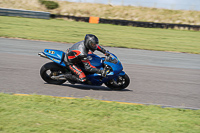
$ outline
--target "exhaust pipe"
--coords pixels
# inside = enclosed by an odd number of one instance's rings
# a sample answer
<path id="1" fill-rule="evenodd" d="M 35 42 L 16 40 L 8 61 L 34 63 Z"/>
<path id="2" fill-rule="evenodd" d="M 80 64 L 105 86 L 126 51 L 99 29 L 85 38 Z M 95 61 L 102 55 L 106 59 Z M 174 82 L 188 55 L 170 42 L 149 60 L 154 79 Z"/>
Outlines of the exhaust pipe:
<path id="1" fill-rule="evenodd" d="M 52 79 L 57 80 L 68 80 L 66 79 L 64 74 L 61 75 L 55 76 L 51 76 Z"/>
<path id="2" fill-rule="evenodd" d="M 43 52 L 39 52 L 38 55 L 40 55 L 42 57 L 49 59 Z"/>

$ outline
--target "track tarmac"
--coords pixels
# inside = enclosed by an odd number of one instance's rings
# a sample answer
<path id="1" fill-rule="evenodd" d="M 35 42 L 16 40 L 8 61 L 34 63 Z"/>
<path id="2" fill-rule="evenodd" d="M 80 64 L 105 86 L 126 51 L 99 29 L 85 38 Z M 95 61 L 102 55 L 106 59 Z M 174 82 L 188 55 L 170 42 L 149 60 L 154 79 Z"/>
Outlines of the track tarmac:
<path id="1" fill-rule="evenodd" d="M 36 54 L 42 51 L 46 48 L 58 49 L 63 51 L 71 46 L 72 44 L 25 40 L 1 38 L 0 39 L 0 92 L 6 93 L 29 94 L 47 95 L 65 97 L 74 97 L 81 98 L 86 96 L 97 99 L 102 100 L 148 104 L 163 105 L 184 108 L 189 108 L 200 109 L 200 55 L 180 53 L 176 53 L 156 51 L 139 50 L 131 49 L 116 48 L 104 47 L 117 55 L 122 62 L 124 67 L 124 71 L 129 75 L 131 82 L 128 88 L 122 91 L 113 91 L 105 86 L 89 86 L 77 84 L 73 85 L 66 82 L 62 85 L 54 85 L 45 83 L 40 77 L 39 72 L 42 65 L 51 61 L 40 57 Z M 95 52 L 99 55 L 104 56 L 97 52 Z"/>

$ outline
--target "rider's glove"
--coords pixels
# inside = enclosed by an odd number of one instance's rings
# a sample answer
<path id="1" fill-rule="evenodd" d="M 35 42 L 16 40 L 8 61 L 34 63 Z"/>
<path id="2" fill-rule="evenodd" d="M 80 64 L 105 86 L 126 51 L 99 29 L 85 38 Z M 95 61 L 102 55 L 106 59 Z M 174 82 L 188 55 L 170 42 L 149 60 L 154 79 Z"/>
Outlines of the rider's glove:
<path id="1" fill-rule="evenodd" d="M 105 55 L 107 56 L 111 55 L 109 53 L 109 51 L 105 51 Z"/>

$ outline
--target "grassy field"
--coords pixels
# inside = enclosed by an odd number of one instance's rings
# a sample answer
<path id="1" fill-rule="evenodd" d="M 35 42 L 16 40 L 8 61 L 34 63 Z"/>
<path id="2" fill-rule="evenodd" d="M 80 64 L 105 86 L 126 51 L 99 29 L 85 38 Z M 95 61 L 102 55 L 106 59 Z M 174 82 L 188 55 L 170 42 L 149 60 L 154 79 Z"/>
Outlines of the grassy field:
<path id="1" fill-rule="evenodd" d="M 62 20 L 47 20 L 26 18 L 8 17 L 0 16 L 0 37 L 24 38 L 25 39 L 42 40 L 59 42 L 74 43 L 83 40 L 85 35 L 89 33 L 94 34 L 99 38 L 101 45 L 105 46 L 118 47 L 122 47 L 140 49 L 154 50 L 163 51 L 184 52 L 189 53 L 200 54 L 200 32 L 194 31 L 189 31 L 158 29 L 144 28 L 124 26 L 111 25 L 107 24 L 93 24 L 82 22 L 78 22 Z"/>
<path id="2" fill-rule="evenodd" d="M 108 103 L 88 98 L 80 99 L 63 99 L 54 97 L 34 95 L 30 96 L 18 96 L 7 94 L 0 94 L 0 133 L 17 133 L 15 132 L 23 133 L 37 132 L 38 133 L 79 133 L 199 133 L 200 129 L 200 110 L 188 110 L 182 109 L 162 108 L 158 106 L 130 105 L 115 103 L 116 102 Z"/>
<path id="3" fill-rule="evenodd" d="M 57 0 L 52 0 L 58 2 L 60 6 L 59 8 L 52 10 L 48 10 L 36 0 L 1 0 L 0 3 L 1 7 L 6 8 L 22 9 L 29 10 L 40 11 L 44 11 L 49 12 L 55 14 L 70 15 L 81 16 L 90 17 L 88 16 L 93 16 L 110 19 L 118 19 L 129 20 L 138 21 L 155 22 L 170 23 L 187 24 L 196 25 L 200 25 L 200 11 L 196 11 L 176 10 L 161 9 L 155 8 L 140 7 L 130 6 L 114 6 L 102 4 L 82 3 L 69 2 L 65 1 Z"/>

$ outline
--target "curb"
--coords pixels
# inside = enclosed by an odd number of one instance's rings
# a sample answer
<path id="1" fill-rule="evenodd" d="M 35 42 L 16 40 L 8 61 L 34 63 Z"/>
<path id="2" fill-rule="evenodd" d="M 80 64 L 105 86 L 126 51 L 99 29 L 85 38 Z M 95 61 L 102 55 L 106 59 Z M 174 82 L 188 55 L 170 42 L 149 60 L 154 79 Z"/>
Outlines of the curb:
<path id="1" fill-rule="evenodd" d="M 112 101 L 103 100 L 99 100 L 100 101 L 108 103 L 115 103 L 113 102 L 121 104 L 134 105 L 138 105 L 147 106 L 151 105 L 158 106 L 162 108 L 170 108 L 183 109 L 196 110 L 200 110 L 200 108 L 186 107 L 175 106 L 167 105 L 152 104 L 142 103 L 136 103 L 126 102 Z M 82 99 L 80 98 L 70 97 L 66 97 L 52 96 L 48 96 L 51 97 L 63 99 Z M 20 96 L 33 96 L 30 94 L 13 94 L 11 95 Z M 45 96 L 47 96 L 46 94 Z M 97 100 L 99 99 L 95 99 Z"/>

